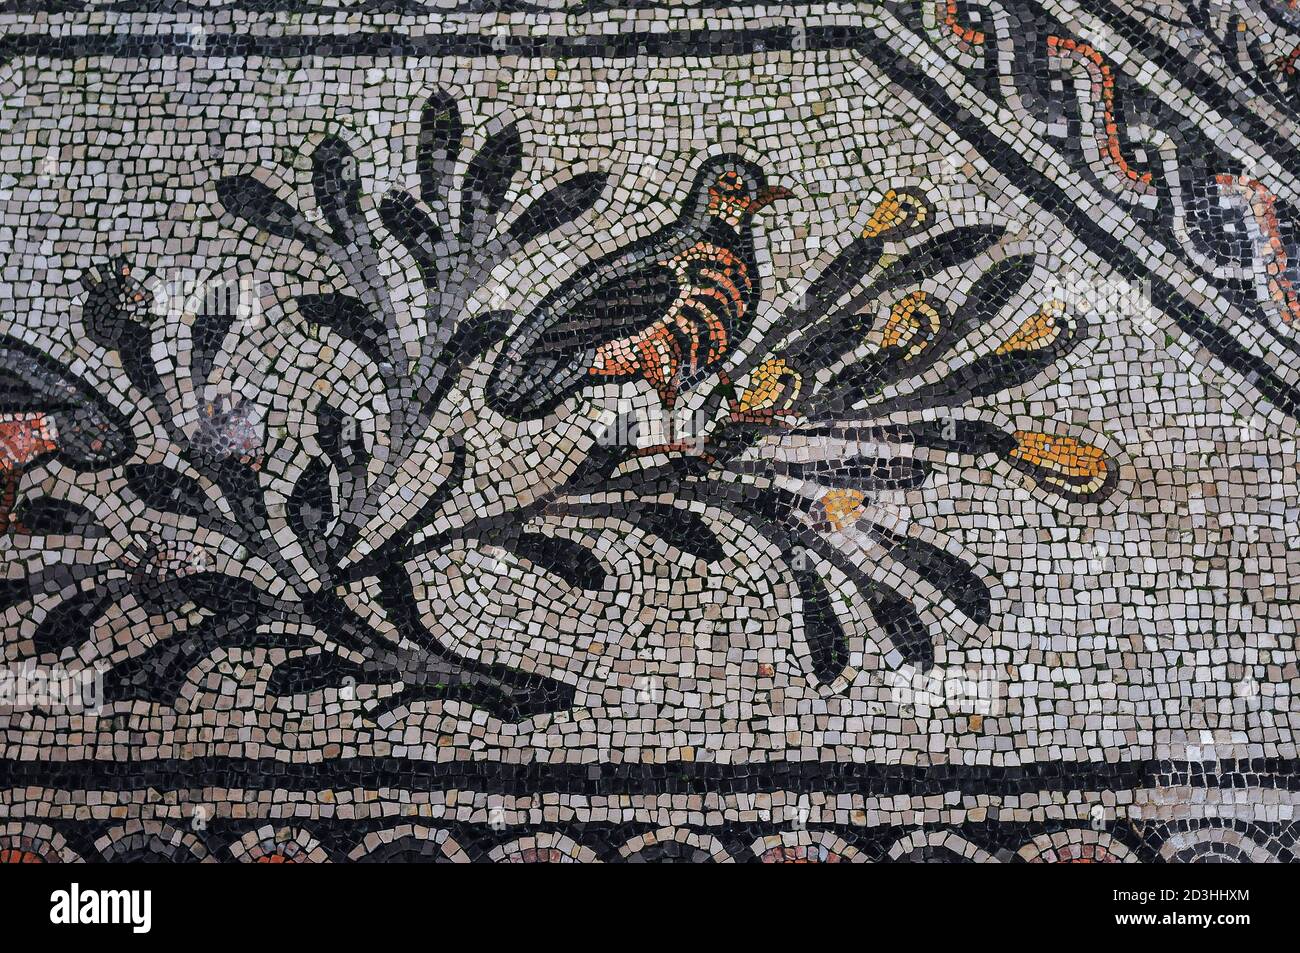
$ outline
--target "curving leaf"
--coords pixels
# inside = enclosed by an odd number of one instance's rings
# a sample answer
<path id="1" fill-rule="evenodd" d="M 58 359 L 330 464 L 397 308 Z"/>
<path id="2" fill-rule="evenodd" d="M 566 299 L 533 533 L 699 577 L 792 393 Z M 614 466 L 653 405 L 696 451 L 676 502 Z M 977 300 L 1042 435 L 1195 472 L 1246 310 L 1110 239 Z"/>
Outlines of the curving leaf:
<path id="1" fill-rule="evenodd" d="M 288 695 L 342 687 L 351 680 L 353 684 L 363 681 L 367 676 L 364 667 L 329 651 L 322 651 L 290 658 L 276 666 L 268 682 L 267 689 L 272 696 L 282 697 Z"/>
<path id="2" fill-rule="evenodd" d="M 805 295 L 804 319 L 820 317 L 845 295 L 861 284 L 868 272 L 881 260 L 886 242 L 897 241 L 926 226 L 933 217 L 932 207 L 923 194 L 911 189 L 890 189 L 873 212 L 864 230 L 824 267 L 810 285 Z"/>
<path id="3" fill-rule="evenodd" d="M 470 240 L 486 228 L 500 213 L 511 182 L 521 169 L 523 149 L 517 126 L 512 123 L 491 136 L 470 162 L 465 175 L 462 193 L 462 208 L 461 235 L 464 240 Z"/>
<path id="4" fill-rule="evenodd" d="M 234 457 L 203 461 L 203 471 L 217 486 L 233 512 L 236 522 L 244 529 L 259 533 L 265 532 L 267 528 L 267 512 L 264 493 L 259 481 L 257 469 Z"/>
<path id="5" fill-rule="evenodd" d="M 1017 256 L 1002 260 L 990 266 L 970 288 L 965 301 L 956 314 L 952 323 L 950 339 L 955 339 L 989 323 L 999 316 L 1032 275 L 1036 259 L 1033 254 Z"/>
<path id="6" fill-rule="evenodd" d="M 334 407 L 322 402 L 316 407 L 317 433 L 317 442 L 340 474 L 363 472 L 368 464 L 369 456 L 365 446 L 364 434 L 355 418 L 350 417 Z"/>
<path id="7" fill-rule="evenodd" d="M 536 533 L 523 532 L 500 540 L 492 539 L 492 544 L 498 546 L 531 563 L 539 569 L 565 580 L 572 587 L 590 590 L 600 590 L 608 577 L 602 564 L 587 548 L 569 540 Z"/>
<path id="8" fill-rule="evenodd" d="M 926 462 L 913 457 L 897 457 L 851 456 L 840 460 L 828 460 L 805 463 L 778 461 L 761 463 L 743 468 L 747 470 L 764 468 L 797 479 L 811 481 L 826 487 L 871 491 L 914 488 L 922 485 L 928 478 L 932 468 Z"/>
<path id="9" fill-rule="evenodd" d="M 175 581 L 175 590 L 200 608 L 220 613 L 229 611 L 233 608 L 250 608 L 265 604 L 269 599 L 268 595 L 254 583 L 246 579 L 213 571 L 208 571 L 177 577 Z"/>
<path id="10" fill-rule="evenodd" d="M 199 482 L 166 466 L 150 464 L 132 464 L 123 469 L 128 489 L 139 500 L 152 508 L 194 518 L 201 518 L 211 514 L 212 508 L 210 500 Z"/>
<path id="11" fill-rule="evenodd" d="M 958 227 L 934 236 L 906 252 L 889 265 L 868 289 L 873 297 L 893 288 L 913 284 L 961 262 L 972 260 L 999 241 L 1005 233 L 1004 227 L 993 225 L 975 225 Z M 865 300 L 864 296 L 856 300 L 858 304 Z"/>
<path id="12" fill-rule="evenodd" d="M 306 295 L 296 299 L 298 309 L 304 320 L 330 328 L 341 336 L 357 345 L 360 350 L 377 365 L 383 362 L 383 350 L 387 332 L 381 323 L 360 300 L 350 296 L 334 292 L 312 295 Z"/>
<path id="13" fill-rule="evenodd" d="M 33 633 L 32 640 L 38 654 L 59 654 L 65 649 L 82 643 L 90 639 L 94 625 L 113 601 L 113 593 L 100 586 L 87 592 L 83 592 L 68 599 L 51 609 Z"/>
<path id="14" fill-rule="evenodd" d="M 180 633 L 158 642 L 145 651 L 113 666 L 105 675 L 104 690 L 105 701 L 144 700 L 166 705 L 180 698 L 194 668 L 217 649 L 269 645 L 284 649 L 305 648 L 313 643 L 309 636 L 280 631 L 274 632 L 259 630 L 257 614 L 232 606 Z"/>
<path id="15" fill-rule="evenodd" d="M 439 406 L 446 393 L 455 382 L 460 371 L 504 337 L 510 325 L 511 314 L 504 311 L 490 311 L 480 313 L 463 321 L 458 325 L 433 365 L 433 371 L 421 389 L 421 406 L 425 413 L 430 412 Z"/>
<path id="16" fill-rule="evenodd" d="M 592 208 L 603 193 L 609 178 L 605 173 L 589 172 L 577 175 L 546 192 L 526 208 L 509 226 L 508 232 L 512 240 L 520 246 L 577 218 Z"/>
<path id="17" fill-rule="evenodd" d="M 153 330 L 143 324 L 132 324 L 124 328 L 117 349 L 128 380 L 149 400 L 156 405 L 165 402 L 165 389 L 153 355 Z"/>
<path id="18" fill-rule="evenodd" d="M 349 146 L 336 136 L 326 136 L 312 155 L 312 184 L 317 204 L 337 238 L 346 240 L 352 238 L 356 228 L 355 222 L 361 216 L 360 201 L 361 190 L 358 163 Z"/>
<path id="19" fill-rule="evenodd" d="M 526 673 L 503 665 L 478 663 L 451 653 L 427 632 L 420 621 L 420 610 L 415 600 L 410 578 L 399 562 L 392 562 L 380 574 L 380 602 L 392 622 L 404 636 L 427 653 L 423 658 L 413 660 L 410 690 L 396 694 L 369 711 L 369 717 L 373 719 L 394 708 L 422 699 L 442 698 L 463 700 L 480 707 L 507 721 L 518 721 L 533 714 L 566 710 L 572 706 L 575 694 L 574 687 L 537 673 Z"/>
<path id="20" fill-rule="evenodd" d="M 89 538 L 102 538 L 108 535 L 106 530 L 91 511 L 85 507 L 70 501 L 49 497 L 26 498 L 15 517 L 31 535 L 74 535 Z"/>
<path id="21" fill-rule="evenodd" d="M 913 570 L 946 595 L 958 609 L 978 624 L 987 624 L 991 618 L 991 597 L 988 587 L 967 563 L 952 554 L 918 538 L 900 535 L 876 525 L 871 531 L 888 549 L 892 557 Z"/>
<path id="22" fill-rule="evenodd" d="M 191 329 L 191 378 L 197 386 L 209 380 L 217 356 L 236 317 L 232 308 L 210 312 L 206 311 L 196 316 Z"/>
<path id="23" fill-rule="evenodd" d="M 916 390 L 909 395 L 912 406 L 926 408 L 939 404 L 965 403 L 971 399 L 1004 392 L 1029 382 L 1071 349 L 1083 335 L 1083 324 L 1061 317 L 1049 336 L 1044 333 L 1044 339 L 1021 347 L 1019 338 L 1014 335 L 1010 342 L 952 372 L 941 381 Z M 1025 324 L 1031 327 L 1038 317 Z"/>
<path id="24" fill-rule="evenodd" d="M 833 682 L 849 663 L 849 647 L 847 637 L 834 609 L 831 596 L 821 578 L 813 570 L 792 570 L 803 602 L 804 635 L 812 658 L 814 674 L 823 685 Z"/>
<path id="25" fill-rule="evenodd" d="M 420 178 L 420 195 L 424 202 L 431 207 L 446 200 L 445 188 L 460 150 L 463 133 L 463 127 L 454 98 L 443 90 L 431 96 L 421 113 L 420 130 L 416 153 L 417 168 Z"/>
<path id="26" fill-rule="evenodd" d="M 380 217 L 388 231 L 404 246 L 412 257 L 426 286 L 434 288 L 438 285 L 441 272 L 438 259 L 438 248 L 443 238 L 442 232 L 419 206 L 413 198 L 404 192 L 395 190 L 388 193 L 380 205 Z"/>
<path id="27" fill-rule="evenodd" d="M 682 551 L 710 563 L 720 561 L 726 557 L 726 551 L 715 533 L 699 515 L 689 510 L 666 504 L 635 502 L 627 506 L 626 518 L 635 525 Z"/>
<path id="28" fill-rule="evenodd" d="M 905 663 L 916 666 L 922 671 L 926 671 L 934 665 L 934 646 L 928 629 L 910 601 L 894 592 L 877 588 L 865 594 L 867 604 L 870 608 L 877 624 L 881 626 L 893 647 L 900 653 Z"/>
<path id="29" fill-rule="evenodd" d="M 242 174 L 222 178 L 215 183 L 218 201 L 228 212 L 269 233 L 284 238 L 298 240 L 311 249 L 317 249 L 317 233 L 297 209 L 276 195 L 274 191 L 252 175 Z"/>
<path id="30" fill-rule="evenodd" d="M 323 460 L 314 459 L 305 467 L 287 503 L 287 519 L 290 527 L 300 540 L 310 541 L 321 537 L 335 517 L 335 509 L 331 491 L 330 468 Z"/>
<path id="31" fill-rule="evenodd" d="M 989 453 L 995 453 L 1001 456 L 1009 454 L 1016 446 L 1015 438 L 994 424 L 979 419 L 951 419 L 943 420 L 918 421 L 904 425 L 893 425 L 845 431 L 840 435 L 847 439 L 892 443 L 913 443 L 918 446 L 943 452 L 979 456 Z"/>

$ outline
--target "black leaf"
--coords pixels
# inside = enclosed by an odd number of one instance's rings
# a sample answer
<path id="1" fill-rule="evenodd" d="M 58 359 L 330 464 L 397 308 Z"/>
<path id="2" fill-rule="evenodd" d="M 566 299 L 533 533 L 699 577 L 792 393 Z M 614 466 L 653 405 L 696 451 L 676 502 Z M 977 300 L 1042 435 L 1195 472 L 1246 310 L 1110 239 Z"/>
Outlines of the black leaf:
<path id="1" fill-rule="evenodd" d="M 314 295 L 306 295 L 296 299 L 299 312 L 306 321 L 331 328 L 343 338 L 352 342 L 377 365 L 383 363 L 384 345 L 386 331 L 381 323 L 358 298 L 332 292 Z"/>
<path id="2" fill-rule="evenodd" d="M 312 185 L 318 206 L 337 237 L 346 240 L 351 238 L 355 229 L 354 222 L 360 215 L 360 182 L 357 161 L 346 143 L 334 136 L 327 136 L 318 146 L 312 156 Z"/>
<path id="3" fill-rule="evenodd" d="M 368 464 L 369 456 L 366 450 L 364 438 L 356 419 L 344 414 L 336 408 L 322 402 L 316 409 L 317 428 L 317 442 L 340 473 L 354 473 L 363 471 Z"/>
<path id="4" fill-rule="evenodd" d="M 166 466 L 150 464 L 133 464 L 123 468 L 127 486 L 133 495 L 147 505 L 158 510 L 195 518 L 206 517 L 212 510 L 211 503 L 202 486 L 197 481 Z"/>
<path id="5" fill-rule="evenodd" d="M 351 679 L 354 684 L 363 681 L 367 675 L 363 666 L 349 661 L 332 652 L 324 651 L 290 658 L 275 667 L 267 686 L 270 695 L 280 697 L 288 695 L 342 687 Z"/>
<path id="6" fill-rule="evenodd" d="M 49 497 L 27 498 L 15 516 L 31 535 L 74 535 L 89 538 L 104 538 L 108 533 L 89 509 L 73 502 Z"/>
<path id="7" fill-rule="evenodd" d="M 179 698 L 192 670 L 216 649 L 274 644 L 279 649 L 305 648 L 313 643 L 309 636 L 279 632 L 258 631 L 258 616 L 239 607 L 228 607 L 227 611 L 203 620 L 191 628 L 159 642 L 144 652 L 115 665 L 105 676 L 105 700 L 109 702 L 132 699 L 169 703 Z"/>
<path id="8" fill-rule="evenodd" d="M 970 288 L 965 301 L 955 316 L 952 327 L 952 337 L 963 336 L 972 330 L 985 325 L 997 317 L 1010 302 L 1033 273 L 1036 256 L 1022 255 L 1003 260 L 990 267 Z"/>
<path id="9" fill-rule="evenodd" d="M 842 459 L 808 462 L 767 461 L 733 464 L 732 469 L 738 472 L 750 472 L 767 475 L 777 474 L 814 482 L 826 487 L 845 488 L 873 491 L 913 488 L 922 485 L 928 478 L 931 469 L 926 462 L 912 457 L 885 458 L 869 456 L 853 456 Z"/>
<path id="10" fill-rule="evenodd" d="M 522 166 L 522 144 L 516 124 L 510 124 L 490 137 L 470 163 L 465 176 L 462 197 L 463 208 L 461 234 L 467 240 L 500 214 L 509 186 Z"/>
<path id="11" fill-rule="evenodd" d="M 985 624 L 991 619 L 991 597 L 988 587 L 969 565 L 957 557 L 918 538 L 899 535 L 878 526 L 871 531 L 888 547 L 891 556 L 915 571 L 947 596 L 958 609 L 978 624 Z"/>
<path id="12" fill-rule="evenodd" d="M 569 540 L 536 533 L 523 533 L 492 542 L 526 560 L 539 569 L 564 579 L 570 586 L 588 590 L 600 590 L 607 579 L 607 573 L 598 559 L 586 548 Z"/>
<path id="13" fill-rule="evenodd" d="M 460 150 L 463 128 L 454 98 L 441 91 L 430 98 L 422 111 L 417 149 L 417 167 L 420 177 L 420 196 L 431 208 L 445 200 L 444 188 Z"/>
<path id="14" fill-rule="evenodd" d="M 973 259 L 997 242 L 1006 231 L 1003 227 L 990 225 L 959 227 L 940 234 L 918 245 L 890 264 L 871 286 L 871 294 L 878 295 L 892 288 L 915 283 L 959 263 Z"/>
<path id="15" fill-rule="evenodd" d="M 883 242 L 880 238 L 860 238 L 849 244 L 823 269 L 809 287 L 805 295 L 803 309 L 792 314 L 773 329 L 779 333 L 784 333 L 801 323 L 817 319 L 827 312 L 846 294 L 858 286 L 874 265 L 880 260 Z"/>
<path id="16" fill-rule="evenodd" d="M 913 665 L 925 672 L 934 665 L 934 647 L 927 627 L 910 601 L 894 592 L 878 588 L 866 594 L 866 601 L 877 623 L 881 626 L 893 647 L 898 650 L 906 664 Z"/>
<path id="17" fill-rule="evenodd" d="M 70 598 L 52 608 L 36 629 L 32 637 L 36 651 L 40 654 L 60 654 L 64 649 L 83 643 L 91 637 L 94 624 L 105 612 L 113 600 L 113 593 L 99 587 Z"/>
<path id="18" fill-rule="evenodd" d="M 805 569 L 792 571 L 803 601 L 804 634 L 812 657 L 814 674 L 822 684 L 830 684 L 844 670 L 849 658 L 849 646 L 845 632 L 834 610 L 831 596 L 820 577 L 813 571 Z"/>
<path id="19" fill-rule="evenodd" d="M 725 549 L 716 535 L 698 514 L 672 505 L 637 502 L 629 505 L 626 518 L 637 526 L 682 551 L 710 563 L 721 561 L 726 555 Z"/>
<path id="20" fill-rule="evenodd" d="M 257 470 L 234 457 L 220 459 L 204 461 L 204 472 L 218 486 L 233 512 L 237 523 L 245 529 L 260 532 L 266 531 L 267 513 L 263 491 L 258 478 Z"/>
<path id="21" fill-rule="evenodd" d="M 270 601 L 269 596 L 254 583 L 240 577 L 209 571 L 178 577 L 175 589 L 198 607 L 219 613 L 229 612 L 235 609 L 250 610 L 266 605 Z"/>
<path id="22" fill-rule="evenodd" d="M 153 357 L 153 332 L 149 327 L 139 324 L 132 324 L 124 328 L 119 344 L 118 351 L 126 376 L 135 387 L 152 402 L 157 404 L 164 391 L 164 387 Z"/>
<path id="23" fill-rule="evenodd" d="M 903 426 L 886 426 L 853 432 L 862 436 L 845 434 L 845 438 L 894 443 L 913 443 L 918 446 L 944 452 L 978 456 L 990 453 L 1006 456 L 1016 447 L 1016 439 L 995 425 L 983 420 L 950 419 L 946 420 L 917 421 Z"/>
<path id="24" fill-rule="evenodd" d="M 604 191 L 608 178 L 604 173 L 590 172 L 577 175 L 545 193 L 525 209 L 511 224 L 508 230 L 512 240 L 520 246 L 577 218 L 593 207 Z"/>
<path id="25" fill-rule="evenodd" d="M 414 260 L 424 283 L 431 288 L 437 287 L 441 272 L 438 259 L 438 247 L 443 238 L 442 233 L 411 196 L 402 191 L 392 191 L 382 201 L 380 207 L 380 217 L 388 231 L 406 248 Z"/>
<path id="26" fill-rule="evenodd" d="M 573 705 L 574 687 L 536 673 L 526 673 L 506 666 L 477 663 L 450 653 L 423 628 L 408 574 L 399 563 L 393 563 L 380 577 L 381 603 L 396 627 L 408 638 L 433 656 L 424 663 L 417 682 L 410 690 L 398 694 L 369 712 L 370 718 L 377 718 L 386 711 L 422 699 L 446 698 L 463 700 L 480 707 L 507 721 L 517 721 L 538 713 L 567 710 Z"/>
<path id="27" fill-rule="evenodd" d="M 287 503 L 287 517 L 289 525 L 298 538 L 305 541 L 314 540 L 322 535 L 336 515 L 331 491 L 330 468 L 323 460 L 314 459 L 305 467 Z"/>
<path id="28" fill-rule="evenodd" d="M 1069 326 L 1060 330 L 1057 337 L 1049 344 L 1037 348 L 988 353 L 957 370 L 941 381 L 908 395 L 913 407 L 928 407 L 938 403 L 952 404 L 1007 391 L 1027 383 L 1048 367 L 1077 342 L 1082 333 L 1081 326 L 1072 322 Z"/>
<path id="29" fill-rule="evenodd" d="M 208 381 L 216 358 L 236 316 L 233 308 L 225 307 L 210 312 L 206 311 L 196 317 L 191 330 L 192 347 L 191 356 L 191 379 L 197 384 Z"/>
<path id="30" fill-rule="evenodd" d="M 805 296 L 804 319 L 819 317 L 835 305 L 837 301 L 860 284 L 868 273 L 880 260 L 886 242 L 902 239 L 925 225 L 931 218 L 930 204 L 918 193 L 907 189 L 889 194 L 886 200 L 894 204 L 895 210 L 902 213 L 903 218 L 871 232 L 862 234 L 842 250 L 815 278 Z"/>
<path id="31" fill-rule="evenodd" d="M 284 238 L 298 240 L 311 249 L 317 248 L 313 230 L 300 213 L 287 202 L 277 196 L 272 189 L 251 175 L 241 174 L 220 179 L 216 184 L 217 197 L 222 206 L 230 213 L 271 234 Z"/>
<path id="32" fill-rule="evenodd" d="M 475 358 L 481 355 L 504 336 L 510 324 L 509 312 L 491 311 L 480 313 L 467 319 L 457 326 L 434 366 L 434 371 L 422 389 L 421 404 L 426 413 L 437 407 L 456 380 L 459 372 Z"/>

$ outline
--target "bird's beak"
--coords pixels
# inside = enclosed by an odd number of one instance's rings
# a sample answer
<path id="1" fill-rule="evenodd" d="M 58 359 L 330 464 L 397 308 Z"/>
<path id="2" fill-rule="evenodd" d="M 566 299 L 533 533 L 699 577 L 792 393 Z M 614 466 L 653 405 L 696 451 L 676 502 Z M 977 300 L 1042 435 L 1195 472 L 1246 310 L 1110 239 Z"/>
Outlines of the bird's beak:
<path id="1" fill-rule="evenodd" d="M 764 189 L 757 195 L 751 206 L 751 211 L 756 213 L 773 202 L 793 196 L 793 191 L 781 186 L 773 186 Z"/>

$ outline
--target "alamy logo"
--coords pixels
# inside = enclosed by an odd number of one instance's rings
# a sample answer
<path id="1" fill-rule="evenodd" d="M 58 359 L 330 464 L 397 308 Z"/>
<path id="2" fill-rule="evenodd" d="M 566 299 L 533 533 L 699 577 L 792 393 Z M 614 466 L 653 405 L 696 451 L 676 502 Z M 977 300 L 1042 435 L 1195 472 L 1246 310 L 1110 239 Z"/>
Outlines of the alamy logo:
<path id="1" fill-rule="evenodd" d="M 149 933 L 151 926 L 151 890 L 81 890 L 78 883 L 73 882 L 69 890 L 58 890 L 51 894 L 50 922 L 56 925 L 82 925 L 129 924 L 136 934 Z"/>

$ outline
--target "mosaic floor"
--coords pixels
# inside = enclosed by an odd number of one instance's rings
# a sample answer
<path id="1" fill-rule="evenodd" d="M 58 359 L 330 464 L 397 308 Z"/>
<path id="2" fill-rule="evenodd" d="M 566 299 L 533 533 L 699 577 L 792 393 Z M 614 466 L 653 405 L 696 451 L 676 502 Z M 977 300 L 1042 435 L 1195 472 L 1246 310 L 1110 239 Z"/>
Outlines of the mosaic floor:
<path id="1" fill-rule="evenodd" d="M 1292 0 L 921 0 L 875 3 L 313 3 L 33 0 L 0 15 L 0 861 L 1088 862 L 1293 861 L 1296 851 L 1296 599 L 1300 597 L 1300 12 Z"/>

